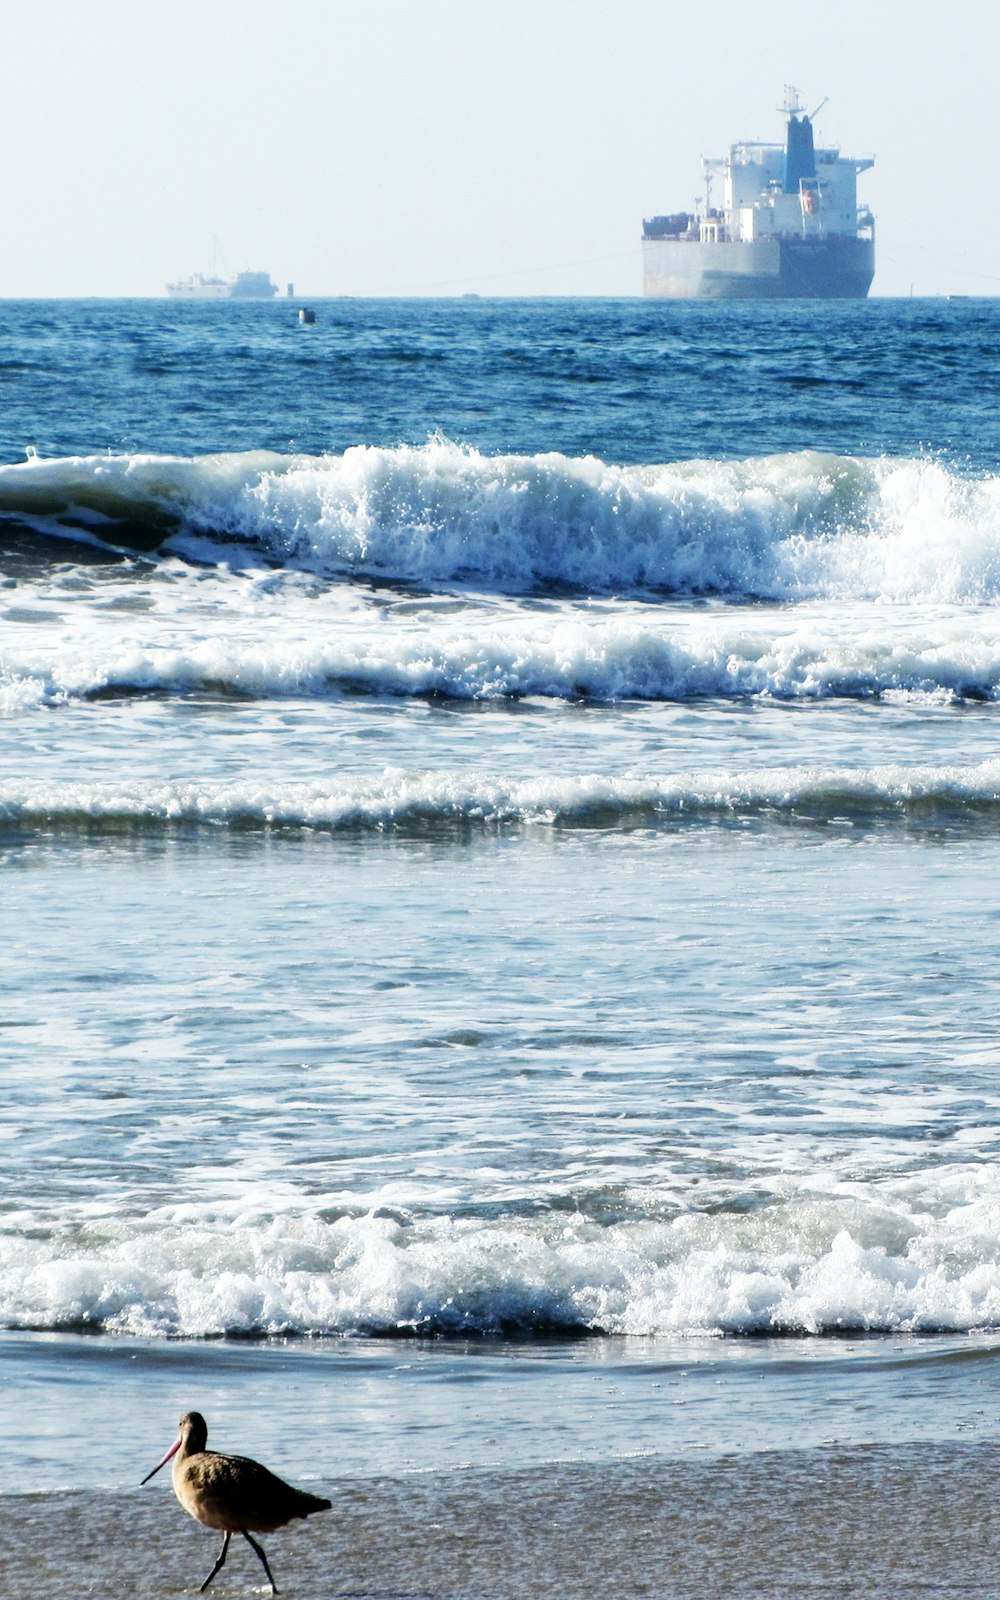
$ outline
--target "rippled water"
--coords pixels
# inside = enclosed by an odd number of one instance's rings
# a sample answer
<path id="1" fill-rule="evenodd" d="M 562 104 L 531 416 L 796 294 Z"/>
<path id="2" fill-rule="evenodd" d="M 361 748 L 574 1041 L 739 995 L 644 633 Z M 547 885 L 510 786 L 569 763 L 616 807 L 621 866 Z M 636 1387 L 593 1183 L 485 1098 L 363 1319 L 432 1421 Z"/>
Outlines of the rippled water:
<path id="1" fill-rule="evenodd" d="M 2 305 L 7 358 L 0 493 L 0 886 L 3 920 L 0 1303 L 5 1360 L 33 1401 L 6 1491 L 98 1491 L 148 1471 L 181 1409 L 200 1405 L 216 1438 L 316 1482 L 438 1473 L 427 1517 L 452 1504 L 451 1473 L 646 1460 L 774 1451 L 778 1477 L 824 1475 L 823 1450 L 844 1449 L 850 1483 L 867 1481 L 865 1449 L 959 1451 L 993 1437 L 993 1343 L 1000 1318 L 996 950 L 1000 853 L 1000 494 L 990 395 L 1000 330 L 992 302 L 688 308 L 627 302 L 324 303 L 304 328 L 288 306 Z M 868 1485 L 892 1516 L 895 1465 Z M 481 1580 L 459 1564 L 435 1594 Z M 594 1484 L 565 1480 L 567 1506 Z"/>

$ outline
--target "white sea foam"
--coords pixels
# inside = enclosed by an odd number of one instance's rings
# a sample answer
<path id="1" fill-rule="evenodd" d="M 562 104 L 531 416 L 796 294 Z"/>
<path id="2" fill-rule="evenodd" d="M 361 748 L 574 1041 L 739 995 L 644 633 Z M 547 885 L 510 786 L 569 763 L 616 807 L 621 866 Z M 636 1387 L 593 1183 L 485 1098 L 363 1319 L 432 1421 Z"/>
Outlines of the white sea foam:
<path id="1" fill-rule="evenodd" d="M 995 1173 L 958 1167 L 870 1190 L 858 1186 L 791 1188 L 752 1214 L 688 1212 L 600 1226 L 580 1210 L 527 1219 L 392 1218 L 374 1213 L 327 1222 L 315 1215 L 205 1214 L 187 1206 L 48 1238 L 39 1226 L 0 1240 L 0 1324 L 41 1328 L 91 1326 L 132 1334 L 162 1335 L 528 1332 L 561 1329 L 626 1335 L 870 1331 L 956 1331 L 1000 1326 L 1000 1270 L 995 1247 L 1000 1211 Z"/>
<path id="2" fill-rule="evenodd" d="M 833 602 L 741 609 L 626 602 L 611 609 L 553 602 L 540 612 L 521 602 L 465 602 L 455 610 L 352 603 L 342 587 L 307 596 L 286 583 L 273 594 L 246 578 L 228 574 L 132 588 L 133 608 L 114 609 L 104 594 L 68 595 L 43 584 L 22 587 L 20 605 L 35 608 L 0 635 L 0 710 L 9 712 L 111 692 L 175 695 L 208 690 L 257 698 L 324 697 L 340 693 L 492 700 L 514 697 L 596 700 L 772 697 L 783 699 L 908 695 L 994 699 L 1000 692 L 1000 628 L 994 608 L 841 606 Z"/>
<path id="3" fill-rule="evenodd" d="M 632 467 L 553 454 L 489 456 L 440 438 L 419 447 L 360 446 L 330 457 L 283 457 L 263 452 L 187 459 L 136 455 L 29 462 L 0 468 L 0 513 L 67 518 L 114 540 L 117 518 L 122 540 L 155 545 L 168 535 L 220 537 L 243 544 L 278 564 L 298 564 L 328 575 L 372 575 L 403 582 L 476 584 L 517 593 L 557 584 L 596 593 L 662 590 L 787 599 L 814 597 L 979 603 L 1000 595 L 1000 478 L 961 476 L 930 459 L 867 460 L 808 452 L 743 461 L 691 461 Z"/>
<path id="4" fill-rule="evenodd" d="M 48 829 L 129 826 L 222 826 L 242 828 L 384 829 L 412 824 L 532 825 L 696 819 L 780 812 L 821 817 L 862 813 L 888 819 L 955 807 L 994 815 L 1000 808 L 1000 760 L 965 766 L 797 767 L 618 778 L 595 774 L 514 780 L 483 773 L 452 771 L 413 773 L 393 766 L 373 775 L 264 786 L 252 781 L 0 782 L 0 827 Z"/>

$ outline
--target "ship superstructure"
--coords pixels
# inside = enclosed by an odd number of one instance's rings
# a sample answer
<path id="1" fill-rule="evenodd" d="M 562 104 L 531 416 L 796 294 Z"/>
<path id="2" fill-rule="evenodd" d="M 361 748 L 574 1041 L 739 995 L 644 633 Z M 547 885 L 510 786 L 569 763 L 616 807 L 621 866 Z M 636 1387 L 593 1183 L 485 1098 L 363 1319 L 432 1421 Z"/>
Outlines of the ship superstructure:
<path id="1" fill-rule="evenodd" d="M 874 218 L 857 200 L 857 176 L 874 165 L 872 157 L 844 158 L 838 149 L 815 146 L 811 116 L 804 112 L 796 90 L 788 88 L 783 109 L 787 119 L 785 143 L 740 142 L 732 146 L 727 157 L 704 161 L 705 197 L 700 210 L 645 219 L 643 234 L 644 294 L 658 298 L 864 298 L 874 276 Z M 713 205 L 713 192 L 721 182 L 721 205 Z"/>
<path id="2" fill-rule="evenodd" d="M 278 293 L 278 287 L 271 281 L 268 272 L 244 271 L 229 279 L 197 273 L 188 279 L 166 284 L 167 294 L 173 298 L 196 299 L 270 299 Z"/>

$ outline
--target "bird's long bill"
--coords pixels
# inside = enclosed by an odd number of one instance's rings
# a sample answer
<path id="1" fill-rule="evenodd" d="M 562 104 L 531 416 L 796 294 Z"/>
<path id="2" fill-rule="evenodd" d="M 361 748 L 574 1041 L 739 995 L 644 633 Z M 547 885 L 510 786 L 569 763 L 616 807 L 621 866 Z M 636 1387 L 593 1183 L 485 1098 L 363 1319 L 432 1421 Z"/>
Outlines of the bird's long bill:
<path id="1" fill-rule="evenodd" d="M 148 1482 L 176 1453 L 180 1447 L 181 1439 L 177 1439 L 171 1446 L 160 1461 L 157 1464 L 141 1481 L 140 1487 Z"/>

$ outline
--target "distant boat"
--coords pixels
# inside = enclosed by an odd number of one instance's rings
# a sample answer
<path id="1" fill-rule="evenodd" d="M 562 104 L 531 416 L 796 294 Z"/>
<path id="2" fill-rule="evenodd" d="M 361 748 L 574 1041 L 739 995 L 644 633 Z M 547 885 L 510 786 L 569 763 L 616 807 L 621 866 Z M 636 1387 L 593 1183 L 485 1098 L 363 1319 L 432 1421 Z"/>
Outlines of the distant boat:
<path id="1" fill-rule="evenodd" d="M 184 299 L 270 299 L 278 293 L 278 287 L 271 281 L 268 272 L 256 271 L 244 271 L 229 279 L 195 273 L 188 279 L 166 284 L 168 297 Z"/>

